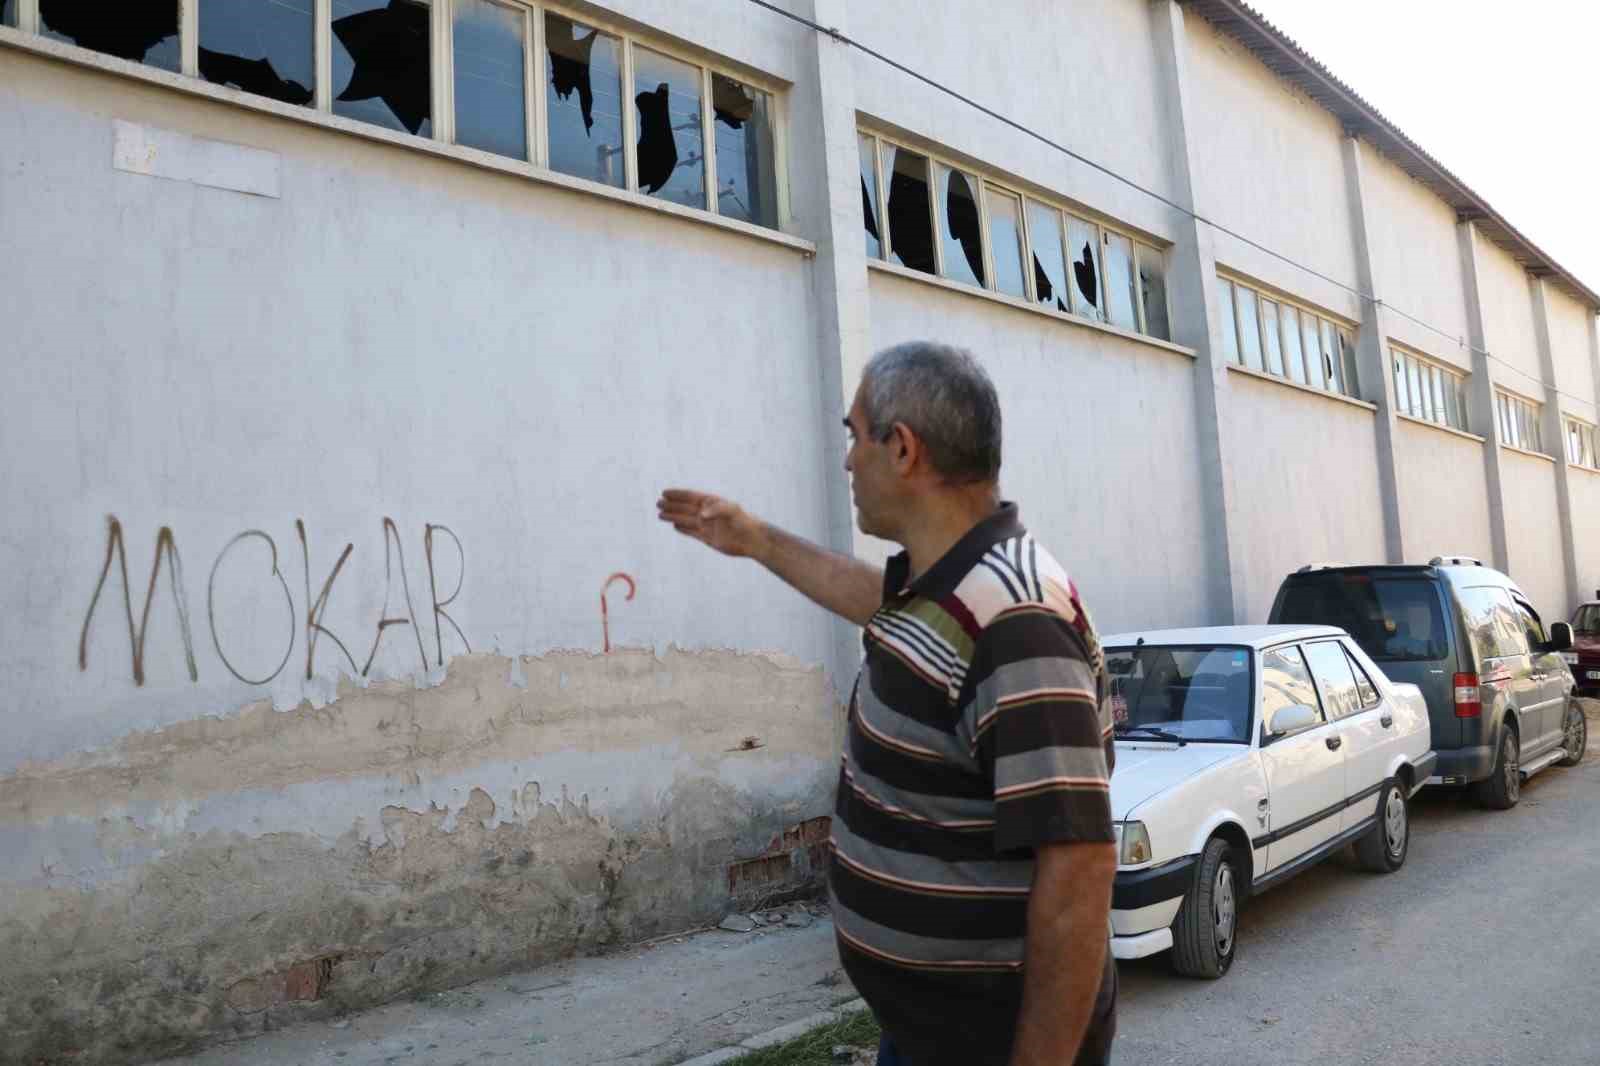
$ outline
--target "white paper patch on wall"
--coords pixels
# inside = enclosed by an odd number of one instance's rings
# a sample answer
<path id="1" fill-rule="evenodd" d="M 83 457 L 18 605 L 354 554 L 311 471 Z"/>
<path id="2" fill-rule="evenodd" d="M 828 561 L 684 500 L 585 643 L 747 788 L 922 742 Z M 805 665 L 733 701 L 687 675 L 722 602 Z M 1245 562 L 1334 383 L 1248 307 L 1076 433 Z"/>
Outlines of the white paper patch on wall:
<path id="1" fill-rule="evenodd" d="M 112 167 L 117 170 L 272 198 L 280 197 L 280 161 L 277 153 L 193 136 L 116 119 Z"/>

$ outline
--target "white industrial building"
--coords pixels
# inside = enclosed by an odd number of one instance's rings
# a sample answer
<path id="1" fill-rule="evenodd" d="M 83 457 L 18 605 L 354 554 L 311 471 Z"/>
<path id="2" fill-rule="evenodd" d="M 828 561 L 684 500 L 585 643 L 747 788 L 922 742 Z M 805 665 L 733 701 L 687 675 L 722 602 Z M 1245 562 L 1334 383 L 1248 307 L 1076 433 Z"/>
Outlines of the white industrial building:
<path id="1" fill-rule="evenodd" d="M 1311 560 L 1415 562 L 1460 553 L 1506 569 L 1552 619 L 1600 585 L 1599 298 L 1327 70 L 1238 0 L 1013 0 L 995 5 L 833 0 L 431 0 L 3 0 L 0 4 L 0 454 L 0 683 L 0 1061 L 126 1061 L 716 920 L 731 905 L 808 885 L 820 856 L 857 636 L 751 565 L 720 559 L 657 523 L 653 500 L 665 485 L 707 487 L 821 543 L 881 558 L 888 548 L 854 533 L 839 421 L 866 358 L 883 345 L 925 336 L 970 347 L 996 378 L 1005 412 L 1004 492 L 1071 572 L 1102 629 L 1263 620 L 1282 575 Z"/>

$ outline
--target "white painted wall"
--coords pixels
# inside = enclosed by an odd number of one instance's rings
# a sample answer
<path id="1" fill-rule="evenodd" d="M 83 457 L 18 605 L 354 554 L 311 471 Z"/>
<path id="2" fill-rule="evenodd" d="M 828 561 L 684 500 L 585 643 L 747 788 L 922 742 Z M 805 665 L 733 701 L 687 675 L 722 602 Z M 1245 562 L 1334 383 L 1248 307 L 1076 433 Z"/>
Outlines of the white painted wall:
<path id="1" fill-rule="evenodd" d="M 1478 243 L 1479 280 L 1487 349 L 1494 358 L 1490 369 L 1496 382 L 1515 392 L 1540 400 L 1544 397 L 1539 383 L 1542 379 L 1533 306 L 1528 274 L 1509 254 L 1491 242 L 1480 239 Z"/>
<path id="2" fill-rule="evenodd" d="M 1552 356 L 1558 388 L 1565 394 L 1559 398 L 1563 410 L 1591 421 L 1595 421 L 1596 386 L 1591 359 L 1590 338 L 1594 320 L 1593 312 L 1565 292 L 1552 285 L 1546 285 Z"/>
<path id="3" fill-rule="evenodd" d="M 1005 427 L 1002 487 L 1006 496 L 1019 502 L 1023 520 L 1073 576 L 1099 628 L 1105 632 L 1159 625 L 1203 624 L 1216 617 L 1205 599 L 1207 555 L 1196 441 L 1193 360 L 1186 356 L 1088 327 L 876 271 L 872 275 L 874 348 L 917 338 L 935 338 L 970 348 L 992 374 L 1000 395 Z"/>
<path id="4" fill-rule="evenodd" d="M 1310 562 L 1383 562 L 1384 546 L 1378 486 L 1374 417 L 1370 410 L 1241 373 L 1229 373 L 1227 413 L 1237 425 L 1250 427 L 1234 457 L 1229 476 L 1241 513 L 1249 519 L 1242 532 L 1248 569 L 1245 576 L 1250 615 L 1240 623 L 1264 623 L 1283 577 Z"/>
<path id="5" fill-rule="evenodd" d="M 1600 588 L 1600 473 L 1572 467 L 1569 472 L 1577 565 L 1578 591 L 1583 598 L 1593 597 Z"/>
<path id="6" fill-rule="evenodd" d="M 1468 555 L 1492 566 L 1494 560 L 1482 443 L 1430 426 L 1399 418 L 1396 428 L 1396 460 L 1401 516 L 1409 563 L 1422 563 L 1437 555 Z"/>
<path id="7" fill-rule="evenodd" d="M 1382 290 L 1382 298 L 1393 312 L 1385 320 L 1394 338 L 1470 373 L 1473 359 L 1464 341 L 1469 331 L 1454 210 L 1375 149 L 1363 152 L 1365 190 L 1374 270 Z"/>
<path id="8" fill-rule="evenodd" d="M 1565 618 L 1572 607 L 1567 589 L 1557 497 L 1555 470 L 1551 462 L 1501 448 L 1502 481 L 1504 493 L 1510 576 L 1527 592 L 1543 616 Z"/>

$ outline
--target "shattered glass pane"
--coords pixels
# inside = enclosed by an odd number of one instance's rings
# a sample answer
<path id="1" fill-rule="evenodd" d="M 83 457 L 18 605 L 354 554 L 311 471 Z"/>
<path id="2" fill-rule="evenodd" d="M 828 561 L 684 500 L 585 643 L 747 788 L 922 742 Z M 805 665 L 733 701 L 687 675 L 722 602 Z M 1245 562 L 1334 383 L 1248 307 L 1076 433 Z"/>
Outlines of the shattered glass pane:
<path id="1" fill-rule="evenodd" d="M 1234 302 L 1234 288 L 1228 280 L 1218 278 L 1218 310 L 1222 340 L 1222 351 L 1227 362 L 1237 364 L 1241 362 L 1238 340 L 1237 326 Z"/>
<path id="2" fill-rule="evenodd" d="M 1457 385 L 1453 375 L 1445 374 L 1443 383 L 1446 424 L 1455 428 L 1461 428 L 1461 415 Z"/>
<path id="3" fill-rule="evenodd" d="M 1469 415 L 1468 398 L 1464 381 L 1458 381 L 1455 387 L 1457 395 L 1457 404 L 1460 415 L 1459 428 L 1465 431 L 1471 431 L 1471 420 Z"/>
<path id="4" fill-rule="evenodd" d="M 314 0 L 279 0 L 273 3 L 260 3 L 255 0 L 200 0 L 198 9 L 199 31 L 198 69 L 202 78 L 291 104 L 311 105 L 314 93 Z"/>
<path id="5" fill-rule="evenodd" d="M 1341 329 L 1338 333 L 1338 339 L 1345 369 L 1344 380 L 1347 393 L 1352 396 L 1359 396 L 1359 379 L 1356 366 L 1356 350 L 1353 337 L 1348 331 Z"/>
<path id="6" fill-rule="evenodd" d="M 1307 378 L 1303 355 L 1298 310 L 1286 305 L 1281 308 L 1280 338 L 1287 374 L 1290 380 L 1300 384 L 1307 384 Z"/>
<path id="7" fill-rule="evenodd" d="M 1101 322 L 1105 322 L 1104 296 L 1101 290 L 1100 247 L 1098 226 L 1073 216 L 1069 216 L 1067 245 L 1073 281 L 1074 311 L 1079 315 Z"/>
<path id="8" fill-rule="evenodd" d="M 1146 333 L 1163 340 L 1171 340 L 1164 275 L 1164 258 L 1159 250 L 1140 244 L 1137 249 L 1139 281 L 1143 303 Z"/>
<path id="9" fill-rule="evenodd" d="M 1027 220 L 1033 259 L 1033 273 L 1036 302 L 1062 312 L 1069 312 L 1069 295 L 1066 285 L 1066 265 L 1062 249 L 1062 225 L 1060 213 L 1055 209 L 1031 200 L 1027 200 Z"/>
<path id="10" fill-rule="evenodd" d="M 1138 329 L 1132 242 L 1128 237 L 1110 232 L 1105 232 L 1105 256 L 1106 300 L 1108 316 L 1112 324 L 1133 331 Z"/>
<path id="11" fill-rule="evenodd" d="M 176 72 L 180 70 L 178 0 L 119 0 L 114 5 L 92 0 L 38 0 L 39 29 L 43 36 L 121 58 Z"/>
<path id="12" fill-rule="evenodd" d="M 928 160 L 914 152 L 883 142 L 884 172 L 889 175 L 887 206 L 891 258 L 896 263 L 931 274 L 936 273 L 932 228 Z"/>
<path id="13" fill-rule="evenodd" d="M 858 144 L 866 252 L 868 258 L 882 258 L 882 236 L 878 218 L 878 186 L 876 166 L 876 139 L 866 135 L 859 135 Z"/>
<path id="14" fill-rule="evenodd" d="M 1243 286 L 1236 286 L 1240 343 L 1244 365 L 1255 370 L 1263 370 L 1264 366 L 1258 318 L 1257 293 Z"/>
<path id="15" fill-rule="evenodd" d="M 1321 348 L 1319 321 L 1314 315 L 1302 312 L 1301 316 L 1302 336 L 1302 344 L 1308 377 L 1308 384 L 1319 389 L 1327 388 L 1323 355 Z"/>
<path id="16" fill-rule="evenodd" d="M 1263 335 L 1265 343 L 1266 369 L 1277 376 L 1284 376 L 1285 372 L 1281 342 L 1279 318 L 1279 305 L 1274 301 L 1263 297 L 1259 303 Z M 1293 309 L 1285 308 L 1285 315 L 1293 315 Z"/>
<path id="17" fill-rule="evenodd" d="M 1395 411 L 1410 414 L 1409 388 L 1403 358 L 1397 353 L 1391 352 L 1395 387 Z"/>
<path id="18" fill-rule="evenodd" d="M 1343 393 L 1348 392 L 1343 379 L 1342 357 L 1338 344 L 1334 326 L 1328 320 L 1320 320 L 1320 327 L 1328 390 Z"/>
<path id="19" fill-rule="evenodd" d="M 550 11 L 545 16 L 547 129 L 550 167 L 556 171 L 620 188 L 625 185 L 621 75 L 622 51 L 619 39 Z"/>
<path id="20" fill-rule="evenodd" d="M 985 282 L 981 229 L 977 197 L 978 183 L 972 176 L 939 163 L 936 171 L 941 220 L 941 244 L 944 276 L 960 282 L 983 286 Z"/>
<path id="21" fill-rule="evenodd" d="M 773 134 L 772 98 L 768 93 L 749 87 L 731 78 L 712 72 L 713 125 L 718 181 L 718 213 L 770 228 L 778 227 L 776 164 Z"/>
<path id="22" fill-rule="evenodd" d="M 706 204 L 700 68 L 641 47 L 634 48 L 634 80 L 637 127 L 637 172 L 639 192 L 693 207 L 704 208 Z"/>
<path id="23" fill-rule="evenodd" d="M 1020 298 L 1026 298 L 1026 287 L 1024 279 L 1020 201 L 1014 196 L 989 189 L 987 203 L 990 236 L 994 266 L 996 291 Z"/>
<path id="24" fill-rule="evenodd" d="M 337 114 L 425 137 L 432 136 L 431 103 L 430 8 L 417 0 L 333 0 L 332 28 L 333 110 Z"/>
<path id="25" fill-rule="evenodd" d="M 454 47 L 456 142 L 517 159 L 528 159 L 525 97 L 524 17 L 521 10 L 485 0 L 455 0 Z"/>

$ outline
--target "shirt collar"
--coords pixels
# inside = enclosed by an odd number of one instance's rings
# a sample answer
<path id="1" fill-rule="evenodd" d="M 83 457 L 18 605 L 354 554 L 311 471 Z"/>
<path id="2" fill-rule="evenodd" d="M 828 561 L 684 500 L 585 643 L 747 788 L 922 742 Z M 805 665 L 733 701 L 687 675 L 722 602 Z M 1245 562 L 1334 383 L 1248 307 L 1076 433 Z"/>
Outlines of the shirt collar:
<path id="1" fill-rule="evenodd" d="M 993 513 L 976 524 L 932 566 L 913 582 L 907 583 L 910 572 L 909 552 L 903 551 L 890 558 L 885 568 L 884 601 L 911 595 L 937 600 L 951 593 L 978 563 L 986 552 L 996 544 L 1023 534 L 1025 530 L 1020 521 L 1017 504 L 1003 500 Z"/>

